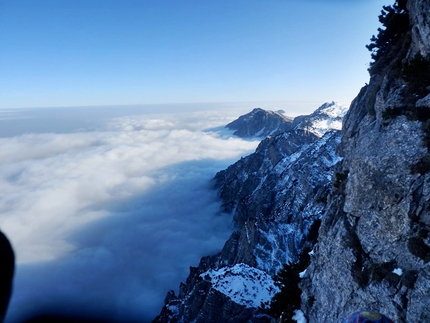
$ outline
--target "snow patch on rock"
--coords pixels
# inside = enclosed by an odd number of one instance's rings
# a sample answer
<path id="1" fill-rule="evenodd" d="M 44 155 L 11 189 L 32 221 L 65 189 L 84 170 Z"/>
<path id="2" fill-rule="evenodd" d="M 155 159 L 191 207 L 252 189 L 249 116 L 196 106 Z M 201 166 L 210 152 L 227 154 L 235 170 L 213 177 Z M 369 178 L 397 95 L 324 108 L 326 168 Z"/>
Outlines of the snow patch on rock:
<path id="1" fill-rule="evenodd" d="M 399 275 L 397 276 L 402 276 L 403 274 L 403 270 L 400 268 L 396 268 L 391 272 L 393 273 Z"/>
<path id="2" fill-rule="evenodd" d="M 272 298 L 279 290 L 274 284 L 272 277 L 265 272 L 242 263 L 241 263 L 231 267 L 224 267 L 218 270 L 210 270 L 199 275 L 206 280 L 211 281 L 213 288 L 227 296 L 236 303 L 250 307 L 256 307 L 260 306 L 262 302 L 270 301 Z"/>
<path id="3" fill-rule="evenodd" d="M 294 320 L 298 323 L 307 323 L 307 321 L 305 317 L 303 312 L 300 310 L 296 310 L 294 311 L 295 315 L 291 318 Z"/>

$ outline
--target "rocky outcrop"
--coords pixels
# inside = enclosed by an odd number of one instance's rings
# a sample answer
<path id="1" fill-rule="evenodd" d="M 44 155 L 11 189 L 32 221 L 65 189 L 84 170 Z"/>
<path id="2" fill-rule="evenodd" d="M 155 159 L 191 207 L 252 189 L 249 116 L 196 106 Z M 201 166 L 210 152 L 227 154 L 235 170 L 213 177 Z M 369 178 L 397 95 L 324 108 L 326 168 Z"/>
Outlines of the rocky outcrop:
<path id="1" fill-rule="evenodd" d="M 318 133 L 309 130 L 311 125 L 304 116 L 292 120 L 291 131 L 264 139 L 254 154 L 241 160 L 216 176 L 215 180 L 219 188 L 225 210 L 232 211 L 237 228 L 218 255 L 203 258 L 199 266 L 192 269 L 186 283 L 182 284 L 178 296 L 170 292 L 158 322 L 185 322 L 195 320 L 199 322 L 267 322 L 270 318 L 262 313 L 251 300 L 253 294 L 272 295 L 270 277 L 284 263 L 296 261 L 307 242 L 305 238 L 314 219 L 322 219 L 318 241 L 311 253 L 311 262 L 306 271 L 301 273 L 301 309 L 309 323 L 340 322 L 351 313 L 360 310 L 369 310 L 383 313 L 398 323 L 415 322 L 430 322 L 430 56 L 430 0 L 409 0 L 400 2 L 408 7 L 399 14 L 408 15 L 409 29 L 394 35 L 392 47 L 384 48 L 383 54 L 370 70 L 371 77 L 368 85 L 362 88 L 344 119 L 342 132 L 328 132 L 318 140 Z M 257 291 L 247 283 L 251 277 L 261 283 L 262 289 Z M 231 289 L 225 288 L 230 283 Z"/>
<path id="2" fill-rule="evenodd" d="M 331 188 L 331 180 L 333 172 L 333 166 L 340 160 L 335 151 L 340 139 L 340 132 L 330 132 L 320 139 L 304 145 L 296 151 L 280 160 L 275 166 L 264 167 L 257 172 L 248 174 L 248 178 L 238 178 L 236 174 L 226 177 L 226 181 L 221 185 L 221 192 L 237 185 L 237 181 L 243 180 L 243 188 L 250 183 L 254 184 L 248 189 L 253 190 L 251 194 L 238 196 L 236 205 L 233 211 L 234 218 L 240 229 L 231 236 L 221 253 L 224 264 L 229 265 L 244 263 L 263 270 L 273 276 L 285 263 L 296 261 L 305 241 L 309 228 L 314 221 L 322 216 L 325 209 L 325 200 Z M 264 150 L 260 148 L 257 154 L 263 153 L 266 157 L 261 159 L 266 162 L 271 160 L 267 157 L 271 143 L 270 139 L 262 142 L 267 145 Z M 287 133 L 278 136 L 289 137 L 292 133 Z M 229 186 L 233 179 L 234 185 Z"/>
<path id="3" fill-rule="evenodd" d="M 271 135 L 275 135 L 287 131 L 292 130 L 293 126 L 292 123 L 293 119 L 286 116 L 280 111 L 277 112 L 273 111 L 267 111 L 260 108 L 255 108 L 249 113 L 239 117 L 238 119 L 225 126 L 231 130 L 235 130 L 234 135 L 244 138 L 255 137 L 265 137 Z"/>
<path id="4" fill-rule="evenodd" d="M 411 58 L 419 51 L 423 56 L 430 54 L 430 41 L 429 43 L 430 35 L 429 14 L 430 0 L 409 0 L 407 6 L 409 10 L 410 15 L 411 31 L 412 42 L 410 47 L 408 56 Z"/>
<path id="5" fill-rule="evenodd" d="M 286 263 L 295 261 L 306 243 L 306 237 L 310 227 L 315 220 L 320 218 L 325 210 L 325 202 L 330 189 L 334 165 L 340 160 L 335 152 L 340 140 L 340 131 L 329 132 L 321 138 L 304 130 L 299 129 L 264 139 L 253 154 L 240 160 L 214 177 L 215 184 L 219 189 L 225 210 L 232 212 L 237 228 L 218 255 L 203 258 L 199 266 L 190 270 L 190 275 L 185 283 L 181 284 L 178 296 L 172 290 L 166 299 L 162 312 L 154 322 L 269 322 L 271 318 L 259 310 L 260 303 L 269 301 L 277 290 L 271 277 Z"/>
<path id="6" fill-rule="evenodd" d="M 244 199 L 252 194 L 259 186 L 259 196 L 264 200 L 271 200 L 270 196 L 261 196 L 261 194 L 269 194 L 274 193 L 273 187 L 269 187 L 264 191 L 260 188 L 263 182 L 268 183 L 272 186 L 275 186 L 278 178 L 277 174 L 272 173 L 268 174 L 268 170 L 272 169 L 283 159 L 294 154 L 306 145 L 315 141 L 319 138 L 309 132 L 301 130 L 295 130 L 273 137 L 269 136 L 260 143 L 255 152 L 255 153 L 243 158 L 226 169 L 216 174 L 215 179 L 216 185 L 219 190 L 219 195 L 223 201 L 223 205 L 224 211 L 229 213 L 235 210 L 235 221 L 237 222 L 246 217 L 245 213 L 249 207 L 245 206 Z M 266 214 L 271 211 L 272 205 L 266 203 L 257 207 L 256 213 Z"/>
<path id="7" fill-rule="evenodd" d="M 315 248 L 311 263 L 302 282 L 302 309 L 310 323 L 323 322 L 339 322 L 349 314 L 357 310 L 366 309 L 384 313 L 398 323 L 430 321 L 430 210 L 429 206 L 430 192 L 430 174 L 427 169 L 416 170 L 419 163 L 428 157 L 426 125 L 427 112 L 421 109 L 429 109 L 427 93 L 416 91 L 405 75 L 405 68 L 418 52 L 425 57 L 430 58 L 430 1 L 409 0 L 407 4 L 411 23 L 410 33 L 404 37 L 402 46 L 409 46 L 405 56 L 396 58 L 403 62 L 397 71 L 382 68 L 373 74 L 368 85 L 362 89 L 352 104 L 345 120 L 339 154 L 344 158 L 336 167 L 339 182 L 335 191 L 329 196 L 327 210 L 323 218 L 318 242 Z M 419 84 L 425 88 L 430 84 Z"/>

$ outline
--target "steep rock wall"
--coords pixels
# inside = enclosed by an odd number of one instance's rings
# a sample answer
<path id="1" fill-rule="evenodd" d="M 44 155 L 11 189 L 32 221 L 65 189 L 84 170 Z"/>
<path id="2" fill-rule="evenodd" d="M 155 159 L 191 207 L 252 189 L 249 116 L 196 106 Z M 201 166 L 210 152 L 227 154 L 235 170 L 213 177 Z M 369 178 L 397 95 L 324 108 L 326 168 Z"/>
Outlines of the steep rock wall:
<path id="1" fill-rule="evenodd" d="M 335 151 L 340 142 L 340 131 L 333 131 L 320 138 L 301 130 L 297 130 L 263 140 L 255 153 L 241 160 L 216 176 L 215 180 L 225 202 L 224 206 L 233 213 L 237 228 L 218 255 L 203 258 L 198 267 L 192 267 L 185 283 L 181 284 L 178 296 L 172 290 L 166 298 L 164 307 L 155 322 L 270 322 L 270 318 L 259 310 L 259 298 L 263 293 L 268 296 L 261 301 L 269 301 L 275 290 L 271 276 L 281 268 L 282 264 L 296 261 L 301 250 L 306 243 L 306 237 L 310 227 L 315 220 L 321 217 L 325 210 L 326 198 L 330 189 L 334 165 L 340 160 Z M 234 277 L 236 282 L 226 289 L 217 288 L 229 279 L 225 277 L 226 268 L 235 269 Z M 248 287 L 251 281 L 266 282 Z"/>
<path id="2" fill-rule="evenodd" d="M 387 110 L 404 107 L 409 84 L 399 75 L 395 75 L 391 70 L 385 69 L 371 77 L 369 84 L 362 89 L 352 104 L 344 122 L 343 135 L 339 151 L 344 160 L 337 167 L 336 172 L 347 175 L 329 198 L 329 205 L 321 225 L 319 241 L 306 275 L 302 282 L 302 308 L 311 323 L 322 322 L 339 322 L 354 311 L 366 309 L 382 312 L 398 323 L 415 322 L 430 322 L 430 240 L 428 234 L 430 222 L 430 172 L 412 172 L 413 167 L 429 152 L 424 144 L 423 122 L 410 117 L 414 110 L 396 115 L 388 115 Z M 409 46 L 406 57 L 400 57 L 404 64 L 418 52 L 429 59 L 430 47 L 429 27 L 430 23 L 430 0 L 409 0 L 408 4 L 411 26 L 410 39 L 404 39 L 404 45 Z M 428 93 L 416 98 L 415 108 L 430 108 Z"/>

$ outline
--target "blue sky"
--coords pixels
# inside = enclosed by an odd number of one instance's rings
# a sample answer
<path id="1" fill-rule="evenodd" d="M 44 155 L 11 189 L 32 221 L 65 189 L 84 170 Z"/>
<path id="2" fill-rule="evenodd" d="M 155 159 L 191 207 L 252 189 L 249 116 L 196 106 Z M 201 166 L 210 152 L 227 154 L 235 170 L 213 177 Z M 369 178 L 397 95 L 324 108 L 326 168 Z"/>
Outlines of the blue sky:
<path id="1" fill-rule="evenodd" d="M 0 108 L 108 105 L 209 102 L 250 102 L 270 107 L 276 105 L 280 107 L 287 103 L 300 105 L 314 109 L 324 102 L 334 100 L 348 105 L 368 79 L 367 69 L 370 56 L 365 46 L 379 25 L 377 17 L 383 4 L 391 4 L 385 0 L 318 0 L 211 0 L 90 0 L 1 0 L 0 5 Z"/>

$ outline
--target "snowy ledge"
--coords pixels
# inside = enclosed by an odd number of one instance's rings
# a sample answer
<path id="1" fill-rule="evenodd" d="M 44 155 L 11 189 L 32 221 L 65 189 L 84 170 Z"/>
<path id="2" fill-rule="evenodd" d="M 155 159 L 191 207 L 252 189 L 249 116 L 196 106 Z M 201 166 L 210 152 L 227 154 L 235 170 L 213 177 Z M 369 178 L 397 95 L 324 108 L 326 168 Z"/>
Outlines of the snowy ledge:
<path id="1" fill-rule="evenodd" d="M 247 307 L 256 307 L 260 306 L 262 302 L 270 301 L 272 298 L 279 290 L 274 284 L 272 277 L 263 271 L 249 266 L 242 263 L 231 267 L 225 267 L 218 270 L 211 270 L 201 274 L 200 276 L 204 279 L 212 282 L 212 287 L 227 296 L 233 301 L 238 304 L 244 305 Z"/>

